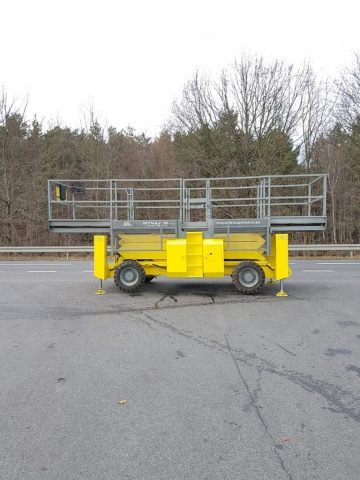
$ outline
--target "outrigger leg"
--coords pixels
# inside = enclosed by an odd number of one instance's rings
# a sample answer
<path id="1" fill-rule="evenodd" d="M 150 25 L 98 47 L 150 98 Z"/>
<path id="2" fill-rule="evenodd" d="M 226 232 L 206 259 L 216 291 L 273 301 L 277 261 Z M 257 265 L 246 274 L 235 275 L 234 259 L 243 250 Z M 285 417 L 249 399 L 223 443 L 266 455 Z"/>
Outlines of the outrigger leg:
<path id="1" fill-rule="evenodd" d="M 96 295 L 102 295 L 106 293 L 104 289 L 102 287 L 102 281 L 103 280 L 99 279 L 99 287 L 96 291 L 96 293 L 95 291 Z"/>
<path id="2" fill-rule="evenodd" d="M 287 297 L 288 295 L 283 289 L 283 279 L 281 279 L 280 282 L 280 288 L 279 292 L 276 293 L 276 296 L 279 297 Z"/>

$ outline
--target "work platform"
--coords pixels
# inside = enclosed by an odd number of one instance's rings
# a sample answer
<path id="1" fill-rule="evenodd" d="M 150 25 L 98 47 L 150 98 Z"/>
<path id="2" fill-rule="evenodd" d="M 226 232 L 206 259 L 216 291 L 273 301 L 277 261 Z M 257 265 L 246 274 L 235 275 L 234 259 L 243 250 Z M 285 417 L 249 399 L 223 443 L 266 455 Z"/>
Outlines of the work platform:
<path id="1" fill-rule="evenodd" d="M 115 249 L 118 233 L 136 233 L 140 234 L 155 233 L 185 237 L 187 232 L 202 231 L 205 238 L 223 234 L 257 232 L 266 238 L 273 233 L 281 233 L 324 230 L 326 226 L 326 175 L 322 174 L 306 175 L 256 176 L 252 177 L 141 179 L 74 180 L 57 179 L 48 181 L 49 225 L 50 230 L 60 233 L 77 233 L 108 234 L 111 239 L 111 244 Z"/>

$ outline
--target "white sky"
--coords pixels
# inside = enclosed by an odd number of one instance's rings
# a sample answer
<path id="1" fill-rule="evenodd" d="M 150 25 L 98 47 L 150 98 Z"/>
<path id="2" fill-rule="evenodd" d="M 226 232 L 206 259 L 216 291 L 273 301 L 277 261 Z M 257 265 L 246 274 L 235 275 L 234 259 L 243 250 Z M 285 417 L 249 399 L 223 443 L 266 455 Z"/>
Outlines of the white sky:
<path id="1" fill-rule="evenodd" d="M 268 59 L 278 58 L 297 64 L 309 59 L 320 74 L 333 75 L 342 67 L 351 62 L 353 52 L 360 49 L 360 0 L 221 0 L 217 1 L 207 0 L 101 0 L 2 0 L 0 12 L 0 84 L 20 100 L 29 94 L 28 116 L 36 115 L 47 122 L 56 119 L 73 127 L 80 126 L 83 111 L 92 102 L 99 119 L 120 129 L 129 125 L 154 136 L 170 116 L 173 98 L 180 95 L 185 81 L 191 77 L 196 68 L 214 74 L 245 52 L 264 55 Z"/>

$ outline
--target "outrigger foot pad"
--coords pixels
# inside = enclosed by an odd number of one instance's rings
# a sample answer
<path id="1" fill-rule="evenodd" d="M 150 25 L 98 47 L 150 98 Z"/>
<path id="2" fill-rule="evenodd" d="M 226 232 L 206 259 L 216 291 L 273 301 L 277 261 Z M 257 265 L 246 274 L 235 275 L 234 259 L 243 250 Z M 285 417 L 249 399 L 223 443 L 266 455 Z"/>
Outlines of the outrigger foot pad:
<path id="1" fill-rule="evenodd" d="M 102 287 L 102 280 L 100 280 L 99 283 L 99 287 L 96 291 L 95 294 L 98 295 L 102 295 L 106 293 L 104 289 Z"/>
<path id="2" fill-rule="evenodd" d="M 288 295 L 283 289 L 283 280 L 280 280 L 280 291 L 276 293 L 276 296 L 279 297 L 287 297 Z"/>
<path id="3" fill-rule="evenodd" d="M 98 295 L 102 295 L 106 293 L 106 291 L 104 289 L 100 288 L 97 290 L 96 290 L 95 294 Z"/>

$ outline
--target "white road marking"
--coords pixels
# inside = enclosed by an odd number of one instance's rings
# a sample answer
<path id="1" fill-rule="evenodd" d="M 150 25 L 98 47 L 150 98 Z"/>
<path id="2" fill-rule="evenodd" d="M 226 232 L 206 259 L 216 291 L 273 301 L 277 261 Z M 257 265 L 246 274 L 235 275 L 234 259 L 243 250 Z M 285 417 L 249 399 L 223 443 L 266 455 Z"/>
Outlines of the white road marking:
<path id="1" fill-rule="evenodd" d="M 93 273 L 93 270 L 84 270 L 83 273 Z"/>
<path id="2" fill-rule="evenodd" d="M 49 263 L 45 264 L 37 263 L 9 263 L 7 264 L 0 262 L 0 265 L 3 266 L 27 266 L 25 267 L 32 266 L 68 266 L 73 265 L 70 263 Z"/>
<path id="3" fill-rule="evenodd" d="M 302 270 L 302 272 L 305 272 L 310 273 L 308 272 L 315 273 L 330 273 L 334 271 L 332 270 L 321 270 L 323 269 L 313 270 L 308 269 L 306 270 Z"/>
<path id="4" fill-rule="evenodd" d="M 56 271 L 52 270 L 29 270 L 31 271 L 27 271 L 27 273 L 56 273 Z"/>
<path id="5" fill-rule="evenodd" d="M 318 262 L 317 265 L 360 265 L 360 262 Z"/>
<path id="6" fill-rule="evenodd" d="M 54 283 L 55 284 L 61 282 L 59 283 L 64 283 L 69 282 L 67 283 L 72 283 L 75 281 L 72 279 L 58 279 L 60 278 L 55 279 L 51 279 L 51 277 L 47 277 L 45 281 L 50 283 Z M 4 279 L 0 278 L 0 283 L 18 283 L 18 279 L 12 280 L 10 278 Z M 33 281 L 32 277 L 28 277 L 27 276 L 28 280 L 24 280 L 24 282 L 33 282 Z"/>

